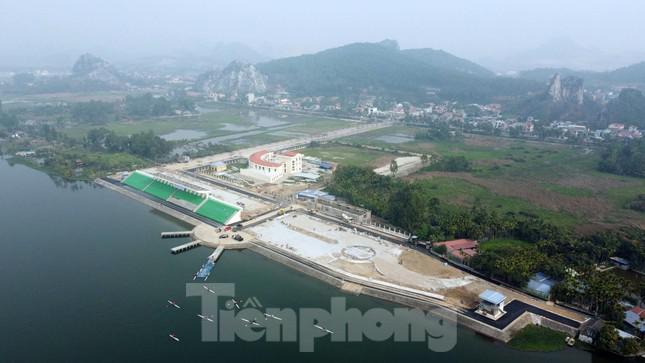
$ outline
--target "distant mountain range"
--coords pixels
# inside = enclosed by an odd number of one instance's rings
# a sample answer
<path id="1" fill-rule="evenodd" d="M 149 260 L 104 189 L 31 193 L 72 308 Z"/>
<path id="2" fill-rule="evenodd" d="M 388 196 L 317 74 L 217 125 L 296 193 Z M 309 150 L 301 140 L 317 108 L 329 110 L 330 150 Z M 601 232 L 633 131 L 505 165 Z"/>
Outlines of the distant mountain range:
<path id="1" fill-rule="evenodd" d="M 606 102 L 592 98 L 583 88 L 583 81 L 589 90 L 598 87 L 635 88 L 645 89 L 645 62 L 605 72 L 577 71 L 569 69 L 543 68 L 522 72 L 516 77 L 503 77 L 475 63 L 441 50 L 429 49 L 400 49 L 396 41 L 386 40 L 378 43 L 355 43 L 311 54 L 265 61 L 262 56 L 244 46 L 224 45 L 216 47 L 210 61 L 203 64 L 202 72 L 197 78 L 194 88 L 209 94 L 214 93 L 222 94 L 232 100 L 243 100 L 247 93 L 264 94 L 272 90 L 285 90 L 295 96 L 325 96 L 356 97 L 362 94 L 380 96 L 397 101 L 409 101 L 418 104 L 429 101 L 444 100 L 485 103 L 492 102 L 504 103 L 508 112 L 523 116 L 532 116 L 547 120 L 584 120 L 601 126 L 609 122 L 628 121 L 645 127 L 645 98 L 639 90 L 624 89 L 619 97 Z M 78 58 L 69 75 L 42 77 L 29 73 L 17 74 L 12 81 L 4 85 L 2 91 L 17 94 L 26 94 L 60 92 L 84 92 L 121 89 L 158 83 L 161 78 L 150 77 L 150 73 L 140 74 L 129 69 L 118 68 L 101 58 L 90 54 L 84 54 Z M 224 65 L 233 57 L 242 58 Z"/>
<path id="2" fill-rule="evenodd" d="M 366 92 L 372 94 L 384 94 L 412 101 L 427 100 L 437 96 L 449 99 L 484 102 L 506 97 L 511 97 L 539 90 L 541 86 L 535 82 L 528 80 L 498 77 L 492 72 L 474 63 L 439 50 L 429 49 L 400 50 L 397 41 L 387 40 L 379 43 L 356 43 L 326 50 L 314 54 L 278 59 L 258 64 L 257 68 L 267 76 L 270 84 L 278 84 L 296 95 L 345 95 Z"/>
<path id="3" fill-rule="evenodd" d="M 535 48 L 519 51 L 504 57 L 495 56 L 479 59 L 479 63 L 494 70 L 502 73 L 540 68 L 565 68 L 579 70 L 604 71 L 617 68 L 625 64 L 634 63 L 645 58 L 645 52 L 636 49 L 629 53 L 623 52 L 617 53 L 579 44 L 573 40 L 565 37 L 551 39 Z"/>
<path id="4" fill-rule="evenodd" d="M 157 56 L 149 56 L 125 63 L 121 66 L 125 69 L 137 72 L 154 73 L 190 73 L 194 74 L 202 72 L 205 70 L 222 69 L 232 62 L 235 61 L 252 64 L 267 61 L 271 59 L 250 47 L 241 43 L 234 42 L 232 43 L 218 43 L 211 47 L 207 47 L 197 50 L 178 52 Z"/>
<path id="5" fill-rule="evenodd" d="M 583 78 L 590 87 L 632 87 L 645 89 L 645 62 L 639 63 L 609 71 L 602 72 L 586 71 L 579 71 L 566 68 L 542 68 L 525 71 L 519 73 L 519 77 L 540 82 L 547 82 L 556 72 L 564 76 L 573 76 Z"/>

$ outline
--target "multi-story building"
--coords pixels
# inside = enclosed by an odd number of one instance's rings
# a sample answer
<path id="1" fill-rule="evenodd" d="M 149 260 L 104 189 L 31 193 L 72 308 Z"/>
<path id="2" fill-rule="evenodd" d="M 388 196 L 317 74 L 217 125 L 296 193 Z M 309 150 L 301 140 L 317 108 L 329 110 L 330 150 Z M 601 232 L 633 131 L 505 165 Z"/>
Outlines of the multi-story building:
<path id="1" fill-rule="evenodd" d="M 241 170 L 241 175 L 269 183 L 275 183 L 284 177 L 296 173 L 302 172 L 302 165 L 303 155 L 296 152 L 290 151 L 279 153 L 270 152 L 265 150 L 261 150 L 252 154 L 249 158 L 249 167 Z"/>

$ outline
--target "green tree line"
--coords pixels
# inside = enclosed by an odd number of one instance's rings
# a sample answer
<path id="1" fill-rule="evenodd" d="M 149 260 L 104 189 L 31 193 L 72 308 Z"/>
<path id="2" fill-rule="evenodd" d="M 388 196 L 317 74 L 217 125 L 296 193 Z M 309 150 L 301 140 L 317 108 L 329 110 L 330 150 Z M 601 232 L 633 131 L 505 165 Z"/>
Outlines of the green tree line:
<path id="1" fill-rule="evenodd" d="M 130 136 L 119 136 L 113 131 L 103 128 L 97 128 L 89 131 L 85 140 L 85 146 L 92 151 L 101 151 L 113 153 L 118 153 L 122 152 L 131 154 L 150 159 L 157 159 L 164 156 L 170 152 L 172 148 L 172 142 L 167 141 L 155 135 L 152 131 L 136 133 Z"/>
<path id="2" fill-rule="evenodd" d="M 599 170 L 620 175 L 627 175 L 644 178 L 645 176 L 645 141 L 642 139 L 635 139 L 633 140 L 615 141 L 608 144 L 601 155 L 601 159 L 598 166 Z"/>

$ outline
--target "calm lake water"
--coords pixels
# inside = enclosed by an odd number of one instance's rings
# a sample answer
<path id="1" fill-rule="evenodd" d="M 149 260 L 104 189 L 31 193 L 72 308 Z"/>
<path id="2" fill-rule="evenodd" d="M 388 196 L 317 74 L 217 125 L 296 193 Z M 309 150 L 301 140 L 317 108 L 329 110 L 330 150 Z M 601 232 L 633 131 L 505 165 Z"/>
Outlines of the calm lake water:
<path id="1" fill-rule="evenodd" d="M 0 160 L 0 224 L 2 252 L 0 258 L 0 362 L 70 362 L 133 361 L 142 362 L 215 361 L 340 362 L 384 361 L 435 362 L 567 362 L 609 362 L 609 358 L 570 348 L 556 353 L 523 353 L 477 335 L 468 329 L 459 329 L 457 346 L 447 354 L 428 351 L 424 343 L 332 343 L 327 339 L 317 340 L 315 353 L 298 353 L 297 343 L 205 343 L 200 340 L 199 298 L 185 298 L 185 285 L 212 251 L 200 248 L 175 256 L 169 254 L 169 248 L 177 244 L 178 240 L 160 240 L 159 232 L 181 230 L 185 226 L 117 193 L 90 184 L 57 182 L 41 172 Z M 346 296 L 348 306 L 364 310 L 376 307 L 392 309 L 395 305 L 363 296 L 344 295 L 338 290 L 249 251 L 237 252 L 227 251 L 217 263 L 209 282 L 234 282 L 239 296 L 255 296 L 267 307 L 328 307 L 330 296 Z M 181 311 L 167 306 L 166 299 L 173 299 L 182 306 Z M 175 343 L 167 337 L 172 332 L 179 336 L 182 343 Z"/>
<path id="2" fill-rule="evenodd" d="M 178 129 L 170 133 L 159 136 L 168 141 L 192 140 L 202 138 L 208 135 L 206 132 L 197 130 L 185 129 Z"/>
<path id="3" fill-rule="evenodd" d="M 377 140 L 392 144 L 397 144 L 409 142 L 414 140 L 414 138 L 409 135 L 405 134 L 395 134 L 391 135 L 383 135 L 376 138 L 376 140 Z"/>

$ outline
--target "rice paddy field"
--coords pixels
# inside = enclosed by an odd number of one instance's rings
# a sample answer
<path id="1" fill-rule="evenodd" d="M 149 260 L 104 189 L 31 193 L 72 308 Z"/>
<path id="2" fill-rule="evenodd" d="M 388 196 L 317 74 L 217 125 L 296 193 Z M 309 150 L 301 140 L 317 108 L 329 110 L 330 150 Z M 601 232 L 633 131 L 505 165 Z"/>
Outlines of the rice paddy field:
<path id="1" fill-rule="evenodd" d="M 351 121 L 314 116 L 306 116 L 267 111 L 259 111 L 224 105 L 213 106 L 209 103 L 208 107 L 200 108 L 200 115 L 162 117 L 139 120 L 125 120 L 112 122 L 102 125 L 72 125 L 60 130 L 69 136 L 76 138 L 83 138 L 91 128 L 103 127 L 113 131 L 122 136 L 151 130 L 157 135 L 174 140 L 197 141 L 216 137 L 240 135 L 239 141 L 235 136 L 221 142 L 225 144 L 246 146 L 265 141 L 278 141 L 319 132 L 324 132 L 353 126 Z M 254 134 L 246 137 L 246 133 Z"/>

